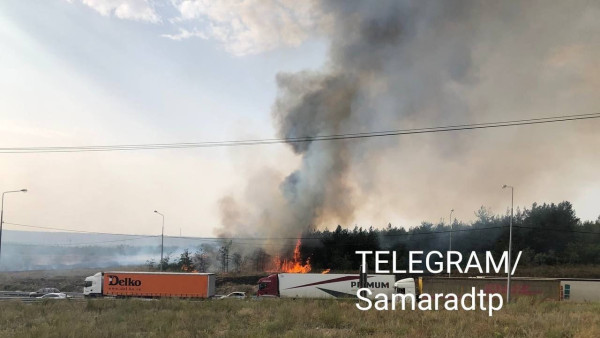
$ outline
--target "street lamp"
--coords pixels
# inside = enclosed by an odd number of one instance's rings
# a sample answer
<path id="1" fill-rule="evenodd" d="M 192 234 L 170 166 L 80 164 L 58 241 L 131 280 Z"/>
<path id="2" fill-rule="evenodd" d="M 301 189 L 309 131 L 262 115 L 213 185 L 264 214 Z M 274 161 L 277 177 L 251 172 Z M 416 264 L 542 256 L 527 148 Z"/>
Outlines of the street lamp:
<path id="1" fill-rule="evenodd" d="M 161 242 L 161 255 L 159 264 L 160 266 L 160 271 L 164 270 L 163 269 L 163 257 L 164 239 L 164 215 L 156 210 L 153 212 L 156 213 L 162 216 L 162 223 Z"/>
<path id="2" fill-rule="evenodd" d="M 20 189 L 22 190 L 7 191 L 2 193 L 1 203 L 0 210 L 0 258 L 1 256 L 1 244 L 3 224 L 3 213 L 4 195 L 8 193 L 27 192 L 27 189 Z"/>
<path id="3" fill-rule="evenodd" d="M 511 284 L 511 278 L 512 266 L 511 262 L 512 242 L 512 232 L 513 214 L 514 192 L 514 188 L 513 186 L 509 186 L 505 184 L 502 188 L 504 189 L 506 188 L 510 188 L 511 190 L 511 213 L 509 231 L 509 237 L 508 260 L 508 265 L 507 288 L 507 294 L 506 296 L 508 304 L 510 302 Z"/>
<path id="4" fill-rule="evenodd" d="M 452 248 L 452 229 L 453 225 L 452 224 L 452 214 L 454 211 L 454 209 L 451 209 L 450 214 L 450 232 L 449 249 L 449 255 Z M 451 276 L 451 272 L 449 268 L 449 277 Z"/>

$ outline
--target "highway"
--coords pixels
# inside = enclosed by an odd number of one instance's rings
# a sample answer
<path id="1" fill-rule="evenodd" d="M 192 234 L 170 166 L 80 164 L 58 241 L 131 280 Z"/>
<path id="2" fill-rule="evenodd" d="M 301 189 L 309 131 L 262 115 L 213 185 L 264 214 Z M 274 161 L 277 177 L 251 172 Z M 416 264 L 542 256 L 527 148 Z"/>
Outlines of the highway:
<path id="1" fill-rule="evenodd" d="M 29 297 L 29 292 L 17 291 L 0 291 L 0 301 L 19 301 L 29 303 L 44 301 L 44 299 L 37 298 L 33 297 Z M 58 301 L 62 300 L 67 301 L 84 301 L 85 299 L 82 293 L 74 292 L 63 292 L 71 298 L 65 299 L 48 299 L 48 301 Z"/>

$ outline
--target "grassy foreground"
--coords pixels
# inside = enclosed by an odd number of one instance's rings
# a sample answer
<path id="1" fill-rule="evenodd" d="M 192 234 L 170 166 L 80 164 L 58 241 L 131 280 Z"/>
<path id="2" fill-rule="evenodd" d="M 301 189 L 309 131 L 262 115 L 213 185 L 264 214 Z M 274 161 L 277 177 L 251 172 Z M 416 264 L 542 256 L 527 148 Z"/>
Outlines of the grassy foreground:
<path id="1" fill-rule="evenodd" d="M 499 311 L 491 318 L 481 311 L 464 312 L 432 311 L 358 311 L 353 301 L 271 299 L 257 300 L 215 300 L 205 301 L 165 300 L 155 301 L 106 299 L 83 302 L 67 301 L 49 301 L 42 303 L 27 304 L 16 301 L 0 303 L 0 336 L 5 337 L 172 337 L 225 336 L 285 336 L 294 337 L 317 336 L 357 336 L 468 337 L 600 337 L 600 303 L 577 304 L 573 303 L 544 302 L 522 299 Z"/>

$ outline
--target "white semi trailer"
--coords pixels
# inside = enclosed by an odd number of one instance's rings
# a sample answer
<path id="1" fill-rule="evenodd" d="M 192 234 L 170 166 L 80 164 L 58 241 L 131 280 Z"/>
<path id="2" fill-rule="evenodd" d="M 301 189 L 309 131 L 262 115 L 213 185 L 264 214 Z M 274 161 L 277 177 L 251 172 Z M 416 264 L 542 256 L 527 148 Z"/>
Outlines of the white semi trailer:
<path id="1" fill-rule="evenodd" d="M 390 297 L 395 291 L 396 281 L 394 275 L 366 275 L 352 274 L 317 274 L 281 273 L 272 275 L 259 279 L 259 285 L 258 296 L 269 297 L 308 298 L 356 298 L 359 288 L 367 288 L 371 290 L 373 296 L 380 293 L 383 293 Z M 412 289 L 414 294 L 414 280 L 410 283 L 405 283 L 404 287 L 409 289 L 412 284 Z"/>

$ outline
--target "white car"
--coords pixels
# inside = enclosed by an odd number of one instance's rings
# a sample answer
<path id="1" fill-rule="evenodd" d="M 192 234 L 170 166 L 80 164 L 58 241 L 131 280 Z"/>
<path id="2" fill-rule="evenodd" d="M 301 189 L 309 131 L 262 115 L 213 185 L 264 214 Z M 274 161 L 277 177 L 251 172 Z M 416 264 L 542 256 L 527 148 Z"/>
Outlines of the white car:
<path id="1" fill-rule="evenodd" d="M 49 293 L 42 296 L 36 298 L 40 299 L 66 299 L 70 298 L 69 296 L 64 293 Z"/>
<path id="2" fill-rule="evenodd" d="M 49 293 L 60 293 L 60 292 L 57 288 L 45 287 L 47 288 L 42 288 L 34 292 L 30 292 L 29 295 L 29 297 L 35 297 L 37 298 Z"/>
<path id="3" fill-rule="evenodd" d="M 229 294 L 224 296 L 221 296 L 220 299 L 225 299 L 229 298 L 238 299 L 245 299 L 246 297 L 246 293 L 244 292 L 233 292 Z"/>

